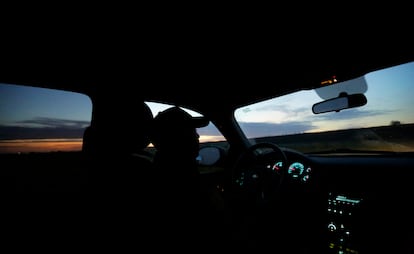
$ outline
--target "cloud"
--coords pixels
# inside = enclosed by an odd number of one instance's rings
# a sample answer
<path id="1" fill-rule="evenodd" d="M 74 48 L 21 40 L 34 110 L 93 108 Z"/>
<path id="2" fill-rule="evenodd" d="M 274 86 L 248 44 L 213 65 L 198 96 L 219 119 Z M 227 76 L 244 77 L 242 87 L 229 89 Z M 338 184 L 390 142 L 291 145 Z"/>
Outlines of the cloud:
<path id="1" fill-rule="evenodd" d="M 315 128 L 310 122 L 303 122 L 299 123 L 295 122 L 277 123 L 259 123 L 241 122 L 240 125 L 243 130 L 248 137 L 252 138 L 252 137 L 275 136 L 290 134 L 294 134 L 303 133 L 307 131 L 311 130 Z"/>
<path id="2" fill-rule="evenodd" d="M 65 138 L 82 138 L 85 128 L 89 125 L 88 121 L 60 119 L 41 117 L 37 117 L 32 119 L 17 122 L 16 121 L 17 125 L 0 125 L 0 140 L 27 139 L 42 139 Z"/>
<path id="3" fill-rule="evenodd" d="M 8 126 L 4 126 L 0 125 L 0 140 L 26 139 L 42 139 L 65 138 L 82 138 L 83 136 L 84 128 L 68 128 L 34 127 L 30 127 Z"/>
<path id="4" fill-rule="evenodd" d="M 298 113 L 307 112 L 311 110 L 311 108 L 309 107 L 292 107 L 291 105 L 285 104 L 265 104 L 254 108 L 254 111 L 267 111 L 272 112 L 276 111 L 285 112 L 293 112 Z M 251 111 L 252 110 L 248 107 L 247 107 L 243 109 L 244 113 Z"/>
<path id="5" fill-rule="evenodd" d="M 43 127 L 58 128 L 65 128 L 72 129 L 84 128 L 88 126 L 90 122 L 89 121 L 77 120 L 60 119 L 56 118 L 40 117 L 34 117 L 36 118 L 15 122 L 17 123 L 24 126 L 31 127 L 39 126 Z"/>
<path id="6" fill-rule="evenodd" d="M 346 109 L 339 112 L 331 112 L 318 115 L 316 120 L 342 120 L 353 119 L 357 118 L 360 119 L 364 117 L 372 116 L 376 116 L 383 115 L 394 112 L 395 111 L 389 110 L 388 111 L 382 110 L 366 110 L 360 109 L 354 108 L 356 109 Z"/>

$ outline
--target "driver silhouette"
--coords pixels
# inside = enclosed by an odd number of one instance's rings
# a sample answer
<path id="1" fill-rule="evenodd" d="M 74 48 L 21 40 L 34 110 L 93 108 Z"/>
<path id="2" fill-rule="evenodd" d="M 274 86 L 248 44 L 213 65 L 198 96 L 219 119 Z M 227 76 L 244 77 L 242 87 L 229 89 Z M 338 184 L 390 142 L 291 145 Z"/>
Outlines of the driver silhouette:
<path id="1" fill-rule="evenodd" d="M 175 191 L 181 192 L 178 195 L 192 195 L 199 191 L 199 172 L 196 158 L 199 150 L 199 136 L 195 128 L 207 126 L 209 122 L 205 117 L 192 117 L 189 113 L 178 107 L 173 107 L 158 113 L 153 120 L 152 143 L 156 149 L 156 153 L 154 159 L 154 165 L 163 180 L 163 184 L 170 187 L 171 194 Z"/>
<path id="2" fill-rule="evenodd" d="M 162 232 L 166 234 L 165 239 L 169 239 L 169 244 L 175 247 L 181 248 L 190 242 L 197 245 L 205 244 L 207 237 L 211 237 L 212 226 L 208 208 L 209 204 L 208 198 L 206 194 L 200 186 L 200 176 L 198 168 L 197 158 L 199 150 L 199 136 L 196 129 L 208 125 L 209 121 L 203 117 L 192 117 L 189 113 L 178 107 L 171 107 L 157 114 L 154 118 L 152 132 L 152 142 L 156 150 L 153 162 L 158 174 L 158 189 L 160 196 L 159 203 L 162 203 L 163 219 L 163 228 Z"/>

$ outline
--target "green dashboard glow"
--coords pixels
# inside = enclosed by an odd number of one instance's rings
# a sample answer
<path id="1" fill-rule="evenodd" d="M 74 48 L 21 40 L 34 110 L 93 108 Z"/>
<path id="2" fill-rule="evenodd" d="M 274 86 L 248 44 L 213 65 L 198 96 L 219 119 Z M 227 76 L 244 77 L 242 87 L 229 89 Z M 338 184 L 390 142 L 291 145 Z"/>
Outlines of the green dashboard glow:
<path id="1" fill-rule="evenodd" d="M 304 164 L 303 164 L 299 162 L 293 162 L 289 167 L 287 172 L 292 178 L 293 179 L 297 179 L 303 182 L 307 182 L 309 180 L 310 176 L 311 168 L 309 167 L 305 167 Z"/>

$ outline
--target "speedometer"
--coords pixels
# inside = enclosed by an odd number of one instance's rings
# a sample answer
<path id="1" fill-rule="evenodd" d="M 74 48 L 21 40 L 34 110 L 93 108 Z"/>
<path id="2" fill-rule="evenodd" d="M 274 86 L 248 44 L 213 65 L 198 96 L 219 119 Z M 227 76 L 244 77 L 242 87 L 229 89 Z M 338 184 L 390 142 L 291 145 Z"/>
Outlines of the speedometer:
<path id="1" fill-rule="evenodd" d="M 289 167 L 287 172 L 289 176 L 293 179 L 298 180 L 302 182 L 306 182 L 309 180 L 310 176 L 312 170 L 310 166 L 306 166 L 305 168 L 305 165 L 299 162 L 293 162 Z"/>
<path id="2" fill-rule="evenodd" d="M 303 173 L 305 169 L 304 165 L 303 164 L 298 162 L 295 162 L 291 164 L 288 169 L 288 174 L 291 175 L 292 178 L 300 178 Z"/>

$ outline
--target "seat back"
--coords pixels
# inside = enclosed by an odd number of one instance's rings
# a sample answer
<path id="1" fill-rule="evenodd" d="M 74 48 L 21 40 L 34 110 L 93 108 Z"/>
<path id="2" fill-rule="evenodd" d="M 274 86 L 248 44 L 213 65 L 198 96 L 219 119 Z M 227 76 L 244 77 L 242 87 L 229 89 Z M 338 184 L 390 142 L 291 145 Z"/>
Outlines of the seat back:
<path id="1" fill-rule="evenodd" d="M 96 110 L 99 114 L 92 123 L 84 132 L 82 149 L 88 164 L 91 187 L 96 189 L 116 191 L 121 190 L 134 190 L 142 179 L 148 179 L 147 175 L 152 165 L 151 158 L 147 156 L 143 156 L 143 152 L 149 143 L 149 137 L 148 130 L 152 120 L 152 113 L 148 106 L 144 103 L 134 103 L 134 105 L 118 105 L 118 107 L 123 106 L 120 110 L 124 109 L 129 115 L 136 116 L 136 119 L 123 119 L 122 124 L 118 118 L 109 118 L 111 115 L 102 111 Z"/>

